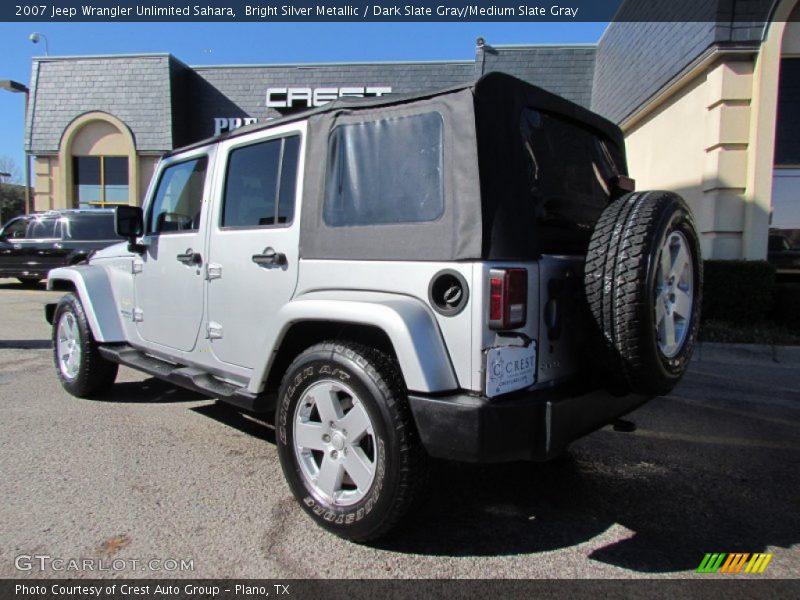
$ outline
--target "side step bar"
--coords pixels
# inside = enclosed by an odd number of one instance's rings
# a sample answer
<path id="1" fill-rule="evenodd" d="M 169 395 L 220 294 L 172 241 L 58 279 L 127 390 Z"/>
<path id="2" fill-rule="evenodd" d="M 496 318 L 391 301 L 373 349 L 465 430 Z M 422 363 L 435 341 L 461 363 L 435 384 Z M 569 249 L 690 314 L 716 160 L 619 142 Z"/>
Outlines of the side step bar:
<path id="1" fill-rule="evenodd" d="M 275 396 L 253 394 L 245 389 L 219 380 L 200 369 L 172 364 L 149 356 L 126 344 L 121 345 L 100 345 L 98 349 L 103 358 L 140 371 L 182 387 L 219 399 L 243 409 L 257 413 L 269 412 L 275 408 Z"/>

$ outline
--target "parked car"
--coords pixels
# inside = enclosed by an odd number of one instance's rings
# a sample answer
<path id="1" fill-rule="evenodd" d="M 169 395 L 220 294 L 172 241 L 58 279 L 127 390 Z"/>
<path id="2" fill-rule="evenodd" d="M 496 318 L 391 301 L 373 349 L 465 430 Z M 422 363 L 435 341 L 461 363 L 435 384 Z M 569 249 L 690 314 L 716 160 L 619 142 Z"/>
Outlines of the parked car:
<path id="1" fill-rule="evenodd" d="M 428 457 L 479 462 L 551 459 L 572 441 L 617 419 L 657 394 L 667 393 L 680 379 L 689 362 L 699 322 L 702 278 L 698 236 L 686 202 L 672 192 L 635 192 L 627 173 L 623 136 L 619 127 L 579 106 L 509 76 L 493 72 L 472 85 L 416 95 L 337 101 L 320 108 L 227 133 L 169 154 L 160 162 L 144 208 L 118 207 L 116 227 L 129 241 L 97 252 L 87 264 L 53 270 L 47 286 L 68 293 L 44 312 L 53 329 L 55 371 L 66 391 L 81 398 L 111 391 L 120 363 L 255 412 L 274 415 L 277 448 L 284 475 L 299 504 L 320 525 L 350 540 L 371 540 L 389 531 L 423 493 Z"/>
<path id="2" fill-rule="evenodd" d="M 114 228 L 114 211 L 110 209 L 92 210 L 59 210 L 21 216 L 7 222 L 0 231 L 0 277 L 15 277 L 25 284 L 36 283 L 47 277 L 50 270 L 59 267 L 76 264 L 86 259 L 90 253 L 121 241 Z"/>
<path id="3" fill-rule="evenodd" d="M 768 242 L 768 254 L 767 259 L 770 264 L 774 265 L 779 276 L 796 276 L 800 275 L 800 246 L 797 242 L 800 237 L 800 231 L 796 230 L 770 230 Z"/>

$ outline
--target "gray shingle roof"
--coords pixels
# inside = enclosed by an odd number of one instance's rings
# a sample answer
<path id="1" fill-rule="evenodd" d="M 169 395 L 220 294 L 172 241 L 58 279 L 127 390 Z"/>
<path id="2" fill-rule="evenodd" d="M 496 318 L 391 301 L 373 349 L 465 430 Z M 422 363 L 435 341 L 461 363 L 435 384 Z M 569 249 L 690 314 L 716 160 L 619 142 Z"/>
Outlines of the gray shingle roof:
<path id="1" fill-rule="evenodd" d="M 592 45 L 554 45 L 550 46 L 500 46 L 484 49 L 484 73 L 499 71 L 510 74 L 588 108 L 591 102 L 596 47 Z M 478 63 L 482 59 L 479 50 Z"/>
<path id="2" fill-rule="evenodd" d="M 591 107 L 593 111 L 620 123 L 682 73 L 711 46 L 757 46 L 764 32 L 765 19 L 774 0 L 708 0 L 700 3 L 695 0 L 675 0 L 680 3 L 674 6 L 667 2 L 659 4 L 663 22 L 633 22 L 617 21 L 610 23 L 598 44 Z M 705 20 L 696 21 L 685 20 L 670 22 L 670 10 L 696 10 L 693 18 Z M 625 18 L 625 4 L 620 8 L 620 17 Z"/>
<path id="3" fill-rule="evenodd" d="M 160 152 L 172 148 L 172 115 L 169 64 L 169 56 L 165 54 L 106 57 L 76 57 L 68 59 L 39 58 L 34 60 L 31 81 L 31 109 L 26 136 L 28 150 L 35 154 L 57 152 L 64 130 L 79 115 L 92 111 L 101 111 L 109 113 L 126 123 L 132 132 L 137 150 L 141 152 L 151 151 Z"/>

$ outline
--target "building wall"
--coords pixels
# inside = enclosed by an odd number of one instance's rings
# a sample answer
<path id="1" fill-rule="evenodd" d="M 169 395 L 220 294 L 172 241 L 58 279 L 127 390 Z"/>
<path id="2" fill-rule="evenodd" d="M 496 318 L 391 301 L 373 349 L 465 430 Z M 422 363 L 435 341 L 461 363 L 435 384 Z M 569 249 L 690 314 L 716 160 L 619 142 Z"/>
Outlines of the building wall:
<path id="1" fill-rule="evenodd" d="M 29 113 L 26 140 L 27 149 L 34 155 L 58 152 L 61 139 L 65 130 L 76 117 L 89 112 L 105 112 L 123 121 L 133 134 L 137 150 L 161 152 L 172 149 L 171 97 L 169 62 L 169 55 L 153 55 L 127 56 L 121 55 L 114 57 L 48 57 L 34 59 L 31 80 L 31 109 Z"/>
<path id="2" fill-rule="evenodd" d="M 596 45 L 546 46 L 537 47 L 523 46 L 500 46 L 478 49 L 478 55 L 476 59 L 479 75 L 493 71 L 498 71 L 510 74 L 557 94 L 589 109 L 592 99 L 596 49 Z"/>
<path id="3" fill-rule="evenodd" d="M 668 83 L 682 70 L 714 43 L 717 24 L 705 22 L 615 22 L 610 24 L 598 44 L 591 109 L 615 122 L 621 122 Z"/>
<path id="4" fill-rule="evenodd" d="M 149 184 L 159 161 L 160 157 L 156 155 L 140 155 L 138 164 L 139 172 L 139 196 L 137 200 L 137 204 L 142 204 L 145 198 Z"/>
<path id="5" fill-rule="evenodd" d="M 637 189 L 669 189 L 681 193 L 690 204 L 700 230 L 702 250 L 705 258 L 733 259 L 742 257 L 747 189 L 747 169 L 751 98 L 753 85 L 753 61 L 725 60 L 712 65 L 683 86 L 679 91 L 626 131 L 630 173 L 637 180 Z"/>
<path id="6" fill-rule="evenodd" d="M 772 0 L 732 0 L 737 13 L 753 4 L 753 23 L 720 19 L 716 22 L 613 22 L 596 46 L 495 46 L 479 44 L 475 61 L 455 62 L 189 67 L 169 55 L 50 58 L 34 59 L 26 144 L 35 158 L 35 205 L 38 210 L 72 206 L 72 156 L 129 156 L 130 203 L 141 203 L 161 153 L 215 134 L 215 118 L 267 120 L 282 113 L 266 106 L 266 90 L 271 87 L 391 87 L 393 93 L 415 92 L 466 83 L 492 70 L 507 72 L 592 109 L 621 124 L 626 134 L 630 169 L 640 188 L 676 189 L 688 199 L 698 221 L 706 258 L 764 258 L 773 193 L 779 203 L 796 195 L 800 169 L 773 182 L 774 130 L 780 55 L 800 55 L 800 24 L 787 17 L 798 0 L 781 0 L 773 23 L 766 30 L 757 17 Z M 729 7 L 730 2 L 717 0 L 703 9 Z"/>
<path id="7" fill-rule="evenodd" d="M 34 158 L 33 163 L 34 211 L 44 211 L 62 207 L 58 200 L 58 196 L 56 188 L 60 175 L 58 160 L 58 156 L 51 156 L 43 155 Z"/>
<path id="8" fill-rule="evenodd" d="M 324 65 L 280 65 L 274 66 L 256 65 L 193 67 L 194 75 L 186 80 L 192 97 L 198 99 L 191 108 L 191 130 L 195 141 L 215 134 L 215 118 L 239 119 L 254 118 L 260 121 L 279 117 L 287 111 L 266 107 L 266 93 L 268 88 L 293 87 L 324 88 L 357 87 L 390 87 L 395 94 L 417 92 L 464 84 L 474 80 L 474 62 L 427 62 L 419 63 L 332 64 Z"/>

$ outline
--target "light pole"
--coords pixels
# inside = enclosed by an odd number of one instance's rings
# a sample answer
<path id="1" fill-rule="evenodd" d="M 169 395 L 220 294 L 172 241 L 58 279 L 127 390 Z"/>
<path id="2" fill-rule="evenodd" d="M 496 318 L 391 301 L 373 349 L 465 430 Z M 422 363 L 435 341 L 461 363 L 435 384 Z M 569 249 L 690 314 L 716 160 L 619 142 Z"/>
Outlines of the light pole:
<path id="1" fill-rule="evenodd" d="M 29 102 L 29 91 L 28 87 L 21 83 L 11 80 L 0 80 L 0 88 L 12 92 L 25 94 L 25 107 L 23 119 L 23 132 L 25 131 Z M 30 193 L 31 183 L 30 162 L 30 158 L 28 154 L 27 149 L 23 148 L 25 160 L 24 170 L 25 174 L 25 212 L 28 213 L 32 212 Z"/>
<path id="2" fill-rule="evenodd" d="M 35 44 L 39 43 L 40 39 L 44 39 L 45 47 L 45 55 L 49 57 L 49 46 L 47 37 L 43 34 L 38 32 L 34 32 L 29 35 L 29 41 Z"/>

